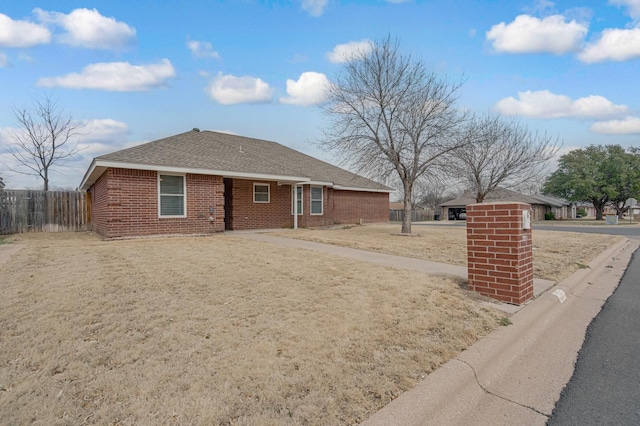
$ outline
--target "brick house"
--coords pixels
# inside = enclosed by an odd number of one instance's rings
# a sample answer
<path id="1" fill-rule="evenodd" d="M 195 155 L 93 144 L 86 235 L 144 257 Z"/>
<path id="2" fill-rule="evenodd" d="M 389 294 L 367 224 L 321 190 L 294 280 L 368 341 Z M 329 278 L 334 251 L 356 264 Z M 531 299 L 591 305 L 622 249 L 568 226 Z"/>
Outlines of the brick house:
<path id="1" fill-rule="evenodd" d="M 107 238 L 166 234 L 202 234 L 233 230 L 260 229 L 288 227 L 310 227 L 346 223 L 364 223 L 387 222 L 390 188 L 274 142 L 209 131 L 194 130 L 94 158 L 79 187 L 90 193 L 92 204 L 92 227 L 95 232 Z"/>
<path id="2" fill-rule="evenodd" d="M 532 205 L 532 219 L 538 221 L 544 220 L 547 213 L 553 213 L 555 219 L 564 219 L 576 216 L 572 212 L 571 205 L 568 201 L 552 197 L 537 195 L 527 195 L 503 188 L 497 188 L 486 196 L 485 202 L 520 202 Z M 465 191 L 461 197 L 445 202 L 440 205 L 442 213 L 442 220 L 457 220 L 466 217 L 466 206 L 470 204 L 475 204 L 476 202 L 472 191 Z"/>

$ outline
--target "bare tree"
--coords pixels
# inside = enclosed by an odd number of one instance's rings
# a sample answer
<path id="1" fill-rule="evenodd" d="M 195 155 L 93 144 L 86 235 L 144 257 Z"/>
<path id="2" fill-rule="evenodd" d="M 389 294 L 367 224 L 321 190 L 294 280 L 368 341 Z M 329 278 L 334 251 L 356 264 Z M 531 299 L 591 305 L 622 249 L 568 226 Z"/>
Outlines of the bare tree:
<path id="1" fill-rule="evenodd" d="M 461 137 L 469 143 L 452 153 L 453 160 L 450 164 L 450 173 L 460 179 L 464 186 L 472 190 L 477 203 L 483 202 L 487 195 L 499 187 L 512 188 L 522 187 L 543 178 L 548 161 L 556 154 L 559 148 L 557 139 L 553 139 L 544 134 L 539 134 L 512 120 L 506 120 L 497 115 L 489 114 L 480 117 L 476 116 L 469 120 Z"/>
<path id="2" fill-rule="evenodd" d="M 454 182 L 446 175 L 446 172 L 439 167 L 436 173 L 432 168 L 431 172 L 422 176 L 414 183 L 412 201 L 415 206 L 420 206 L 435 210 L 444 202 L 456 198 L 457 188 Z"/>
<path id="3" fill-rule="evenodd" d="M 399 43 L 388 38 L 381 43 L 371 42 L 369 50 L 349 58 L 328 89 L 328 97 L 323 109 L 332 122 L 324 133 L 325 137 L 319 144 L 322 148 L 335 154 L 345 163 L 362 173 L 389 182 L 395 179 L 401 182 L 405 212 L 402 228 L 402 233 L 411 233 L 411 214 L 413 186 L 417 179 L 429 171 L 430 167 L 448 152 L 467 142 L 452 136 L 463 120 L 463 114 L 456 108 L 457 94 L 461 84 L 453 84 L 428 71 L 424 63 L 399 52 Z"/>
<path id="4" fill-rule="evenodd" d="M 13 131 L 13 138 L 17 148 L 11 149 L 11 153 L 19 165 L 28 171 L 14 170 L 19 173 L 37 176 L 43 180 L 43 188 L 46 192 L 49 188 L 49 179 L 51 168 L 55 166 L 60 166 L 79 151 L 78 143 L 73 141 L 85 123 L 81 121 L 76 121 L 70 116 L 65 115 L 63 110 L 58 108 L 57 103 L 49 95 L 42 97 L 34 97 L 31 108 L 27 107 L 14 108 L 14 115 L 20 127 L 18 131 Z"/>

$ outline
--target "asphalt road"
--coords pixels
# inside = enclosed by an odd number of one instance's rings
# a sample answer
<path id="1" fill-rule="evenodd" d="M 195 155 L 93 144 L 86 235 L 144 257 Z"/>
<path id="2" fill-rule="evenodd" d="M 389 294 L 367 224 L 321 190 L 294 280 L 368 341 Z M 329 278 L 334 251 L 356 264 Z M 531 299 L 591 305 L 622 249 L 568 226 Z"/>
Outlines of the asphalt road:
<path id="1" fill-rule="evenodd" d="M 578 356 L 573 376 L 563 391 L 547 425 L 640 425 L 640 365 L 637 360 L 640 353 L 640 251 L 636 251 L 617 289 L 607 301 L 598 315 L 589 326 L 582 348 Z M 552 226 L 536 225 L 534 229 L 571 232 L 600 233 L 626 236 L 632 238 L 640 238 L 640 228 L 632 225 L 586 226 L 582 227 L 570 226 Z"/>
<path id="2" fill-rule="evenodd" d="M 563 391 L 547 425 L 640 425 L 640 249 L 634 255 L 617 289 L 607 301 L 598 315 L 588 327 L 583 347 L 580 351 L 573 376 Z"/>

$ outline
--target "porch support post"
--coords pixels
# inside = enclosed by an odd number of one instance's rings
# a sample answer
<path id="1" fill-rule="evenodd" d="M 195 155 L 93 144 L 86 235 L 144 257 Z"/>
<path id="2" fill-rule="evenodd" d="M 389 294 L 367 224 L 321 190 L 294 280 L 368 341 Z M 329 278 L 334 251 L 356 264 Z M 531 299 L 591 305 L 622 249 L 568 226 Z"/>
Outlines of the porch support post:
<path id="1" fill-rule="evenodd" d="M 293 184 L 293 202 L 294 224 L 293 228 L 295 231 L 298 227 L 298 222 L 297 197 L 297 184 Z"/>

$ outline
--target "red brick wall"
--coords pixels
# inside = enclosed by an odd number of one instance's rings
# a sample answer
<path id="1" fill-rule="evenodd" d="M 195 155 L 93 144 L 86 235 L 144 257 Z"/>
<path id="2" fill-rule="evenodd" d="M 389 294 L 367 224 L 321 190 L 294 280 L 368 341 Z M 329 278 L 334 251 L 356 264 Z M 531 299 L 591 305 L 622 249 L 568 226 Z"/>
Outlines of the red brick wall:
<path id="1" fill-rule="evenodd" d="M 156 171 L 109 168 L 91 188 L 93 203 L 92 210 L 93 230 L 106 238 L 169 234 L 200 234 L 224 231 L 224 191 L 222 177 L 205 175 L 191 174 L 186 175 L 187 218 L 158 218 L 158 183 Z M 209 208 L 214 207 L 213 221 L 209 221 Z"/>
<path id="2" fill-rule="evenodd" d="M 385 223 L 389 221 L 389 193 L 380 193 L 338 190 L 333 190 L 333 218 L 335 223 L 359 223 L 360 219 L 364 223 Z"/>
<path id="3" fill-rule="evenodd" d="M 289 227 L 293 226 L 293 219 L 291 213 L 291 187 L 288 185 L 279 186 L 276 181 L 254 181 L 250 180 L 232 179 L 232 210 L 231 224 L 233 230 L 262 229 Z M 266 184 L 270 185 L 270 199 L 269 203 L 254 203 L 253 183 Z"/>
<path id="4" fill-rule="evenodd" d="M 93 198 L 92 219 L 94 231 L 108 238 L 119 237 L 170 234 L 197 234 L 223 231 L 225 215 L 223 177 L 215 176 L 186 174 L 187 218 L 158 218 L 158 192 L 157 171 L 109 168 L 90 189 Z M 291 185 L 279 185 L 274 181 L 261 181 L 230 179 L 230 187 L 232 195 L 229 222 L 232 230 L 281 228 L 293 226 Z M 298 216 L 298 227 L 312 227 L 342 223 L 357 223 L 361 220 L 365 223 L 388 222 L 388 194 L 333 190 L 329 188 L 323 188 L 323 215 L 310 214 L 310 185 L 303 185 L 303 214 Z M 270 185 L 270 203 L 253 203 L 253 183 Z M 209 207 L 214 207 L 213 222 L 209 221 Z"/>
<path id="5" fill-rule="evenodd" d="M 233 187 L 232 230 L 277 228 L 293 226 L 291 186 L 287 185 L 278 186 L 277 182 L 256 181 L 233 179 Z M 389 193 L 374 193 L 354 191 L 335 190 L 323 187 L 323 215 L 311 215 L 310 190 L 310 185 L 303 185 L 303 214 L 298 216 L 298 227 L 313 227 L 329 225 L 340 223 L 359 223 L 360 219 L 365 223 L 375 223 L 388 222 L 389 214 Z M 270 184 L 270 203 L 253 203 L 253 187 L 254 183 Z"/>
<path id="6" fill-rule="evenodd" d="M 533 263 L 531 229 L 523 230 L 522 211 L 532 209 L 528 203 L 492 203 L 472 204 L 467 206 L 466 212 L 469 290 L 509 303 L 520 305 L 533 297 Z"/>

